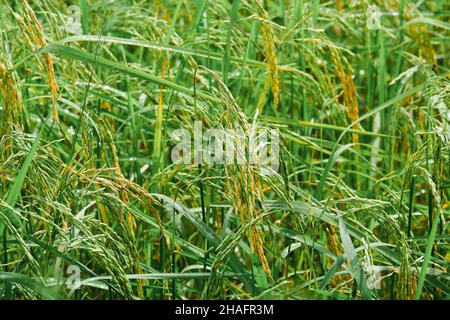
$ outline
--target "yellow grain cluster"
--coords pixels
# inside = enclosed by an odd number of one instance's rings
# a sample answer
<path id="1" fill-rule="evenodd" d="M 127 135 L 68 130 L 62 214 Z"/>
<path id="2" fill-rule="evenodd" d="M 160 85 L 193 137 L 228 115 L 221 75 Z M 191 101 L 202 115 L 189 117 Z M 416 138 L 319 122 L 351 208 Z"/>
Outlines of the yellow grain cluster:
<path id="1" fill-rule="evenodd" d="M 437 73 L 437 66 L 438 64 L 436 51 L 430 37 L 429 27 L 425 24 L 419 23 L 408 25 L 405 29 L 406 34 L 411 38 L 417 46 L 418 51 L 417 54 L 426 61 L 429 65 L 433 66 L 434 71 Z M 406 23 L 410 20 L 422 16 L 423 14 L 418 8 L 416 4 L 413 2 L 410 3 L 405 1 L 404 13 L 403 15 L 404 23 Z M 386 3 L 388 11 L 398 11 L 400 7 L 400 1 L 395 0 L 391 0 Z M 426 4 L 431 10 L 435 10 L 436 3 L 430 1 Z"/>
<path id="2" fill-rule="evenodd" d="M 263 196 L 263 188 L 253 167 L 246 164 L 239 164 L 236 166 L 225 166 L 226 174 L 226 193 L 231 201 L 234 211 L 239 214 L 240 219 L 243 224 L 253 222 L 247 234 L 251 249 L 257 254 L 263 269 L 267 275 L 271 276 L 271 271 L 264 250 L 264 236 L 263 231 L 260 227 L 262 220 L 261 216 L 262 208 L 258 203 L 262 203 Z M 229 106 L 228 112 L 224 114 L 225 127 L 246 133 L 250 132 L 250 126 L 244 113 L 231 93 L 215 72 L 210 74 L 216 80 L 224 103 Z M 241 137 L 235 136 L 236 144 L 242 143 Z"/>
<path id="3" fill-rule="evenodd" d="M 396 292 L 396 298 L 399 300 L 409 300 L 414 299 L 416 293 L 417 287 L 417 275 L 415 271 L 411 270 L 409 261 L 408 260 L 408 255 L 405 251 L 405 249 L 402 249 L 402 262 L 400 268 L 398 271 L 398 275 L 399 279 L 398 286 Z"/>
<path id="4" fill-rule="evenodd" d="M 262 35 L 264 46 L 264 50 L 266 58 L 266 61 L 268 65 L 269 77 L 271 83 L 271 87 L 273 96 L 273 103 L 275 111 L 277 110 L 279 102 L 279 96 L 280 88 L 278 74 L 279 73 L 276 55 L 275 44 L 274 39 L 274 35 L 270 26 L 270 19 L 266 11 L 258 0 L 255 1 L 258 7 L 258 12 L 260 19 L 261 25 Z"/>
<path id="5" fill-rule="evenodd" d="M 13 123 L 16 125 L 20 125 L 20 121 L 18 121 L 22 108 L 22 98 L 20 89 L 18 84 L 18 80 L 14 73 L 9 71 L 6 65 L 0 61 L 0 91 L 2 99 L 3 109 L 3 118 L 2 135 L 7 133 L 9 127 L 8 123 Z"/>
<path id="6" fill-rule="evenodd" d="M 435 72 L 437 72 L 437 57 L 436 52 L 431 42 L 431 39 L 427 27 L 421 24 L 413 24 L 405 28 L 409 34 L 414 40 L 418 45 L 418 55 L 424 59 L 428 64 L 432 65 Z"/>
<path id="7" fill-rule="evenodd" d="M 324 227 L 327 235 L 326 242 L 328 249 L 332 252 L 337 256 L 342 256 L 341 243 L 338 231 L 337 231 L 335 226 L 331 225 L 328 225 Z M 343 278 L 345 278 L 341 275 L 335 275 L 331 280 L 331 284 L 334 286 L 338 286 L 340 282 L 341 283 Z M 329 257 L 327 259 L 327 265 L 330 269 L 335 261 Z"/>
<path id="8" fill-rule="evenodd" d="M 254 180 L 256 180 L 256 175 L 251 170 L 247 170 L 244 169 L 233 173 L 237 176 L 237 180 L 227 178 L 228 192 L 229 196 L 233 201 L 234 208 L 238 212 L 243 223 L 251 221 L 259 216 L 259 210 L 256 204 L 256 197 L 261 196 L 261 192 L 260 184 Z M 248 236 L 252 250 L 257 254 L 263 269 L 269 276 L 271 273 L 270 268 L 264 251 L 263 244 L 264 244 L 262 230 L 256 226 L 260 223 L 256 223 L 251 226 Z"/>
<path id="9" fill-rule="evenodd" d="M 342 100 L 343 105 L 348 108 L 348 117 L 351 122 L 357 121 L 359 117 L 359 111 L 357 102 L 356 89 L 354 82 L 351 76 L 352 71 L 350 65 L 345 57 L 339 55 L 336 49 L 331 49 L 330 51 L 334 66 L 335 72 L 339 79 L 342 89 L 343 93 Z M 353 134 L 352 136 L 354 144 L 358 142 L 358 134 Z M 353 127 L 353 129 L 359 129 L 359 125 L 357 122 Z"/>
<path id="10" fill-rule="evenodd" d="M 2 121 L 0 125 L 0 137 L 3 137 L 11 131 L 11 125 L 21 126 L 20 116 L 22 108 L 22 98 L 20 89 L 18 85 L 18 80 L 16 76 L 13 72 L 8 71 L 7 66 L 2 63 L 3 57 L 1 57 L 0 64 L 0 101 L 3 107 L 2 117 Z M 0 154 L 0 160 L 2 164 L 10 155 L 12 145 L 10 139 L 0 139 L 0 150 L 3 150 Z M 0 164 L 1 180 L 3 187 L 6 193 L 6 187 L 7 171 Z"/>
<path id="11" fill-rule="evenodd" d="M 27 43 L 33 51 L 35 51 L 46 46 L 47 42 L 42 27 L 37 18 L 33 10 L 28 3 L 27 0 L 23 0 L 20 2 L 21 10 L 20 14 L 13 12 L 13 14 L 18 22 L 21 30 Z M 49 53 L 42 53 L 43 63 L 45 68 L 52 97 L 53 115 L 54 122 L 59 122 L 56 102 L 59 90 L 55 75 L 52 58 Z M 38 59 L 38 66 L 42 69 L 42 62 Z"/>

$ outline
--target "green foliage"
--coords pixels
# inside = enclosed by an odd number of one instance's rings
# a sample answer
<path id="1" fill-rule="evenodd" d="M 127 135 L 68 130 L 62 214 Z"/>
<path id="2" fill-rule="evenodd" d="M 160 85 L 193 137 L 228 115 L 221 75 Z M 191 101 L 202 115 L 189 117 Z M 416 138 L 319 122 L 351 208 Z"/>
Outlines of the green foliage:
<path id="1" fill-rule="evenodd" d="M 446 1 L 377 1 L 259 0 L 181 1 L 97 0 L 63 1 L 2 1 L 0 5 L 0 267 L 0 299 L 450 299 L 449 271 L 450 139 L 449 25 Z M 280 134 L 279 167 L 272 175 L 265 174 L 263 164 L 250 162 L 250 142 L 244 142 L 246 163 L 206 164 L 173 162 L 171 157 L 178 128 L 194 134 L 194 120 L 201 120 L 204 132 L 211 127 L 229 135 L 228 129 L 270 128 Z"/>

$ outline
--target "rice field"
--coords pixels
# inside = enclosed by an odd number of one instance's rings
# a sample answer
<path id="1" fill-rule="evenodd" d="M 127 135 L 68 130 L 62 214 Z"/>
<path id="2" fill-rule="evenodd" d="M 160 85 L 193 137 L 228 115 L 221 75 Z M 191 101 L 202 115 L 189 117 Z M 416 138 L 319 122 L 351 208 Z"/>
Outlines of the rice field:
<path id="1" fill-rule="evenodd" d="M 61 0 L 25 1 L 0 0 L 0 299 L 143 299 L 147 300 L 230 299 L 444 300 L 450 298 L 449 251 L 450 185 L 450 88 L 449 55 L 450 6 L 447 1 L 369 0 L 356 1 L 282 0 Z"/>

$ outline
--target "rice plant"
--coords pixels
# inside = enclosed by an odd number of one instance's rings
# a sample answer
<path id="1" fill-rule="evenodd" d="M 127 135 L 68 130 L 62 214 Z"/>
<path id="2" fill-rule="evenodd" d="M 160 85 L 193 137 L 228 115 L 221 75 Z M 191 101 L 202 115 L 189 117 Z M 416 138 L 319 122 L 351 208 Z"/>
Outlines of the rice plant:
<path id="1" fill-rule="evenodd" d="M 448 1 L 368 0 L 359 1 L 277 0 L 47 0 L 41 1 L 0 1 L 0 299 L 386 299 L 449 299 L 450 130 L 449 7 Z"/>

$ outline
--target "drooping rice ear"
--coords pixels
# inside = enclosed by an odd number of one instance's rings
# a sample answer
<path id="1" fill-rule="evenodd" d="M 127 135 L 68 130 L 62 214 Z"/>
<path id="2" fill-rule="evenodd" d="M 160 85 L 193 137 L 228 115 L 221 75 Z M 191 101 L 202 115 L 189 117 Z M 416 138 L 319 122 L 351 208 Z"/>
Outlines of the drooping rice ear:
<path id="1" fill-rule="evenodd" d="M 270 26 L 270 19 L 267 12 L 258 0 L 255 1 L 258 7 L 258 13 L 260 20 L 262 31 L 262 36 L 264 45 L 264 49 L 268 66 L 269 76 L 272 92 L 273 98 L 273 102 L 274 110 L 277 111 L 279 102 L 279 94 L 280 90 L 279 79 L 279 73 L 276 54 L 275 45 L 274 35 L 272 30 Z"/>
<path id="2" fill-rule="evenodd" d="M 11 71 L 12 65 L 11 58 L 8 52 L 2 50 L 0 53 L 0 100 L 3 107 L 2 114 L 2 119 L 0 125 L 0 137 L 4 136 L 10 132 L 14 126 L 23 130 L 22 112 L 23 106 L 23 101 L 21 91 L 19 84 L 19 78 L 16 71 Z M 11 153 L 11 142 L 9 139 L 1 140 L 0 146 L 1 154 L 1 160 L 4 161 Z M 0 45 L 2 48 L 6 48 L 6 43 L 2 36 L 0 36 Z M 2 173 L 2 181 L 4 184 L 5 177 Z"/>
<path id="3" fill-rule="evenodd" d="M 359 112 L 356 94 L 356 88 L 353 80 L 351 76 L 352 71 L 350 66 L 346 58 L 341 55 L 336 49 L 330 49 L 330 51 L 335 70 L 343 91 L 343 105 L 346 106 L 348 110 L 347 114 L 350 121 L 353 122 L 357 121 L 359 117 Z M 359 139 L 357 134 L 353 134 L 352 137 L 354 143 L 358 143 Z M 359 125 L 357 122 L 353 127 L 353 129 L 359 130 Z"/>
<path id="4" fill-rule="evenodd" d="M 13 123 L 17 125 L 21 126 L 21 123 L 19 119 L 23 104 L 21 92 L 19 87 L 17 75 L 13 72 L 8 70 L 8 68 L 0 60 L 0 92 L 2 97 L 3 103 L 3 120 L 2 127 L 2 134 L 5 134 L 7 132 L 3 132 L 8 127 L 8 123 Z"/>
<path id="5" fill-rule="evenodd" d="M 47 43 L 43 29 L 33 10 L 29 5 L 27 0 L 22 0 L 20 3 L 20 14 L 13 12 L 13 15 L 16 19 L 27 43 L 33 51 L 35 51 L 46 46 Z M 56 103 L 59 91 L 59 87 L 56 80 L 52 56 L 47 52 L 42 53 L 42 59 L 38 59 L 38 64 L 39 66 L 43 65 L 46 71 L 49 86 L 51 93 L 52 112 L 53 120 L 57 123 L 59 123 L 58 113 Z"/>

